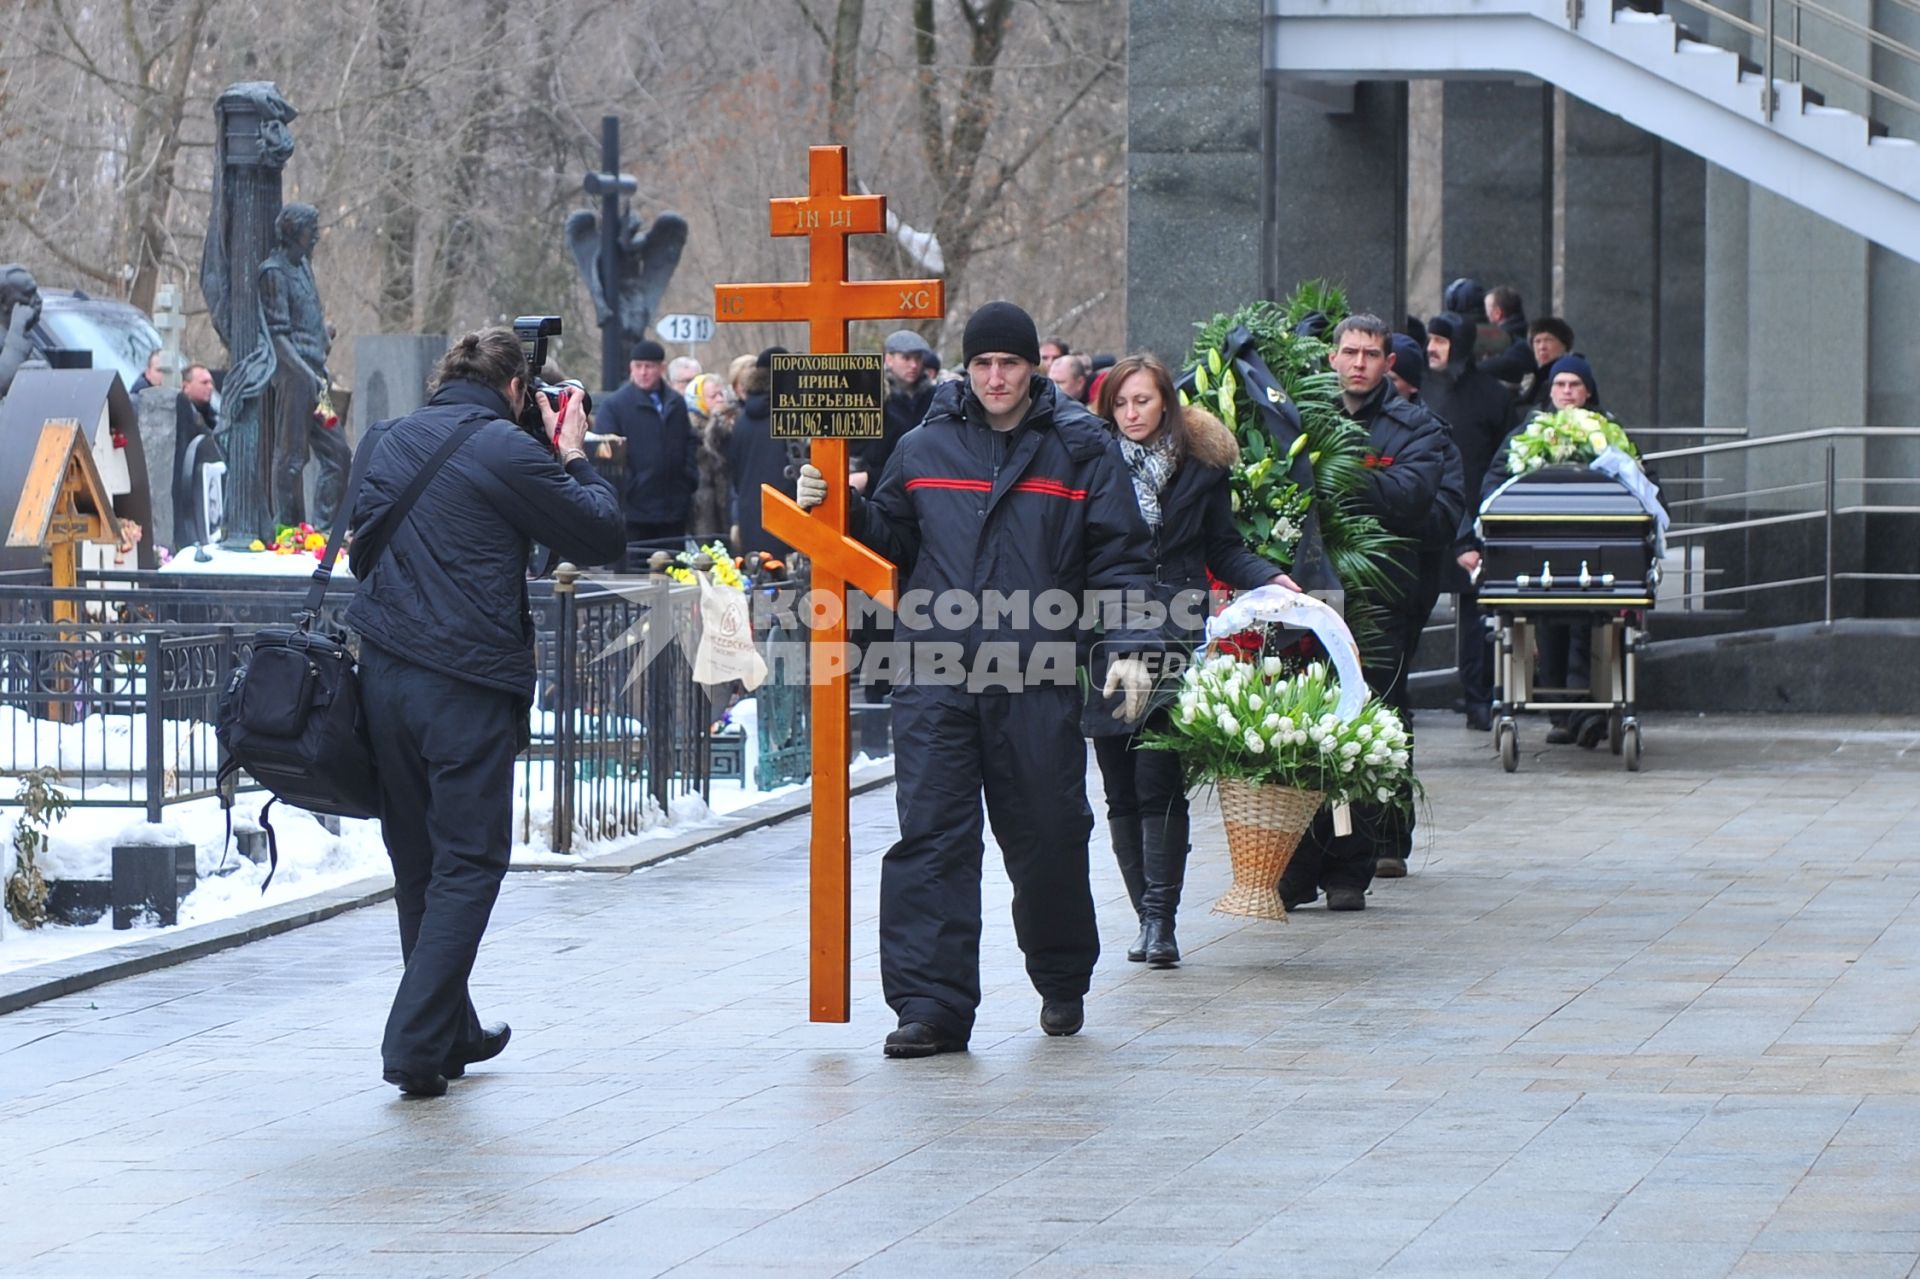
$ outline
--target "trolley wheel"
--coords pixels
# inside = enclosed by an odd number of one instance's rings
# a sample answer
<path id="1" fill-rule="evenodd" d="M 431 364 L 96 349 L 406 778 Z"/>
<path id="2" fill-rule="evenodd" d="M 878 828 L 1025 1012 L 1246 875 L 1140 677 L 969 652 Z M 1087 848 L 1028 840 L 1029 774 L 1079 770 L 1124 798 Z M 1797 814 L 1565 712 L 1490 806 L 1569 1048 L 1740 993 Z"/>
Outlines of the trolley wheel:
<path id="1" fill-rule="evenodd" d="M 1627 720 L 1624 725 L 1623 758 L 1628 772 L 1640 772 L 1642 743 L 1640 726 L 1636 720 Z"/>
<path id="2" fill-rule="evenodd" d="M 1503 719 L 1496 727 L 1496 745 L 1503 770 L 1509 774 L 1517 771 L 1518 760 L 1517 727 L 1511 719 Z"/>
<path id="3" fill-rule="evenodd" d="M 1624 723 L 1625 718 L 1622 712 L 1617 709 L 1609 713 L 1608 724 L 1608 742 L 1611 753 L 1617 756 L 1622 754 L 1625 736 Z"/>

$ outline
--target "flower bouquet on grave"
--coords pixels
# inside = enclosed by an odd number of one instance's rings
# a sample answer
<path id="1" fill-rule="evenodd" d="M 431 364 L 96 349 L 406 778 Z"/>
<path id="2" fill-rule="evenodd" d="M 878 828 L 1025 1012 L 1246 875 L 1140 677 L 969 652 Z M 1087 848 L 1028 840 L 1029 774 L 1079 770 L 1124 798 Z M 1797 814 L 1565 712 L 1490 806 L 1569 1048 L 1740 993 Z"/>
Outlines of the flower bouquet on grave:
<path id="1" fill-rule="evenodd" d="M 296 525 L 282 525 L 278 527 L 273 541 L 269 543 L 254 538 L 248 549 L 257 552 L 269 552 L 281 555 L 307 554 L 317 559 L 324 557 L 327 541 L 326 534 L 304 521 Z"/>
<path id="2" fill-rule="evenodd" d="M 1180 753 L 1189 782 L 1213 783 L 1218 789 L 1232 864 L 1233 884 L 1212 908 L 1219 913 L 1285 920 L 1277 883 L 1323 803 L 1393 803 L 1410 766 L 1409 735 L 1395 712 L 1368 694 L 1351 636 L 1338 614 L 1316 599 L 1274 587 L 1264 587 L 1238 599 L 1209 624 L 1207 650 L 1184 674 L 1166 732 L 1149 736 L 1148 745 Z M 1307 659 L 1299 643 L 1301 629 L 1314 632 L 1332 662 Z"/>

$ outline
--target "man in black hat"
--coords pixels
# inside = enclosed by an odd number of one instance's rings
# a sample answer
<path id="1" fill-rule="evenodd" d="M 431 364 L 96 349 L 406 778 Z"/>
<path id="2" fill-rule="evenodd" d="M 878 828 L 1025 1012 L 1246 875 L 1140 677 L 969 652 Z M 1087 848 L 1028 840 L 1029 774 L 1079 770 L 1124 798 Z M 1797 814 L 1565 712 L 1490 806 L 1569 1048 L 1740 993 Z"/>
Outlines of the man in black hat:
<path id="1" fill-rule="evenodd" d="M 597 416 L 601 431 L 620 434 L 626 441 L 622 502 L 629 544 L 641 555 L 684 539 L 692 498 L 698 483 L 698 446 L 684 398 L 665 382 L 665 351 L 657 341 L 643 339 L 632 348 L 629 381 L 599 404 Z"/>
<path id="2" fill-rule="evenodd" d="M 1092 816 L 1085 791 L 1086 751 L 1079 729 L 1078 648 L 1086 621 L 1078 604 L 1091 590 L 1144 600 L 1154 571 L 1149 540 L 1119 448 L 1101 422 L 1039 372 L 1040 346 L 1032 318 L 1013 304 L 995 301 L 975 311 L 964 331 L 965 380 L 940 385 L 924 422 L 900 442 L 870 499 L 849 495 L 852 533 L 901 567 L 899 678 L 892 700 L 900 838 L 883 859 L 879 925 L 883 989 L 900 1022 L 884 1044 L 888 1057 L 920 1057 L 966 1049 L 979 1000 L 980 887 L 983 849 L 981 797 L 1014 888 L 1013 921 L 1030 979 L 1043 998 L 1040 1025 L 1049 1036 L 1073 1035 L 1084 1022 L 1083 1000 L 1099 950 L 1087 865 Z M 1104 690 L 1125 720 L 1143 713 L 1152 681 L 1141 653 L 1159 648 L 1139 614 L 1123 609 L 1102 638 L 1116 653 Z M 796 500 L 804 507 L 824 502 L 831 478 L 808 466 L 801 469 Z"/>
<path id="3" fill-rule="evenodd" d="M 910 329 L 900 329 L 889 335 L 884 344 L 884 359 L 888 392 L 883 408 L 883 436 L 880 440 L 861 441 L 857 443 L 854 470 L 862 478 L 856 482 L 868 491 L 876 483 L 900 438 L 920 423 L 932 403 L 933 379 L 927 369 L 927 358 L 934 353 L 920 333 Z"/>
<path id="4" fill-rule="evenodd" d="M 1380 558 L 1386 585 L 1377 595 L 1379 633 L 1362 655 L 1363 674 L 1372 690 L 1404 719 L 1410 718 L 1409 668 L 1431 600 L 1423 583 L 1423 558 L 1437 581 L 1438 562 L 1458 525 L 1464 500 L 1460 461 L 1444 423 L 1423 405 L 1396 395 L 1387 379 L 1392 339 L 1384 320 L 1358 312 L 1341 321 L 1330 333 L 1331 365 L 1340 378 L 1342 413 L 1368 431 L 1365 480 L 1356 505 L 1404 543 Z M 1412 843 L 1411 784 L 1405 786 L 1404 807 L 1353 804 L 1351 834 L 1336 834 L 1332 812 L 1323 809 L 1301 842 L 1278 887 L 1287 909 L 1315 900 L 1324 890 L 1329 911 L 1365 910 L 1365 892 L 1374 877 L 1403 877 Z"/>

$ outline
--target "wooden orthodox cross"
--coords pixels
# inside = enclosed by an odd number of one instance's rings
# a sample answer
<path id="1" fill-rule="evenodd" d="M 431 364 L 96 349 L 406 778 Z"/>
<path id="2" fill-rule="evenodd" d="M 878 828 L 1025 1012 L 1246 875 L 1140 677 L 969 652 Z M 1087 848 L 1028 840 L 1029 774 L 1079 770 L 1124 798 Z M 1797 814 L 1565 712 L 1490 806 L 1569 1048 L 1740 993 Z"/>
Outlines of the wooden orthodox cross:
<path id="1" fill-rule="evenodd" d="M 847 535 L 847 440 L 814 437 L 810 447 L 811 462 L 829 480 L 829 499 L 808 513 L 771 485 L 762 488 L 762 522 L 766 529 L 811 559 L 813 592 L 829 594 L 839 605 L 837 618 L 811 634 L 812 828 L 810 859 L 810 1018 L 818 1023 L 849 1020 L 850 980 L 849 697 L 845 659 L 847 586 L 855 586 L 890 608 L 894 592 L 894 566 Z M 886 197 L 847 193 L 847 149 L 843 146 L 810 147 L 808 196 L 771 199 L 771 234 L 809 238 L 809 278 L 805 282 L 716 285 L 716 319 L 722 322 L 807 322 L 810 354 L 847 353 L 850 320 L 927 319 L 945 314 L 944 282 L 936 280 L 849 281 L 847 236 L 886 232 Z"/>

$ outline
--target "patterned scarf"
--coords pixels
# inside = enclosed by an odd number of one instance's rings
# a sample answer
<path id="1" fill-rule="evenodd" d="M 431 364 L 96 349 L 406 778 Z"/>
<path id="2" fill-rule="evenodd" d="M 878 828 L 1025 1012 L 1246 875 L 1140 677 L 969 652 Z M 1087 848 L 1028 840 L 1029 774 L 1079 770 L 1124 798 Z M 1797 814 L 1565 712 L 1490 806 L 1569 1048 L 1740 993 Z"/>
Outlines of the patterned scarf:
<path id="1" fill-rule="evenodd" d="M 1178 458 L 1174 433 L 1165 429 L 1150 443 L 1140 443 L 1121 436 L 1120 447 L 1132 474 L 1132 481 L 1142 515 L 1149 527 L 1157 529 L 1163 521 L 1159 497 L 1177 467 Z"/>

